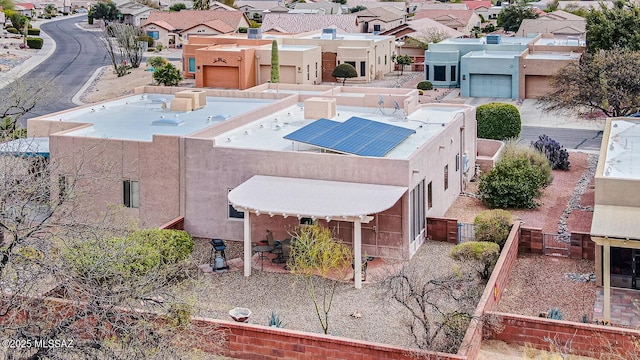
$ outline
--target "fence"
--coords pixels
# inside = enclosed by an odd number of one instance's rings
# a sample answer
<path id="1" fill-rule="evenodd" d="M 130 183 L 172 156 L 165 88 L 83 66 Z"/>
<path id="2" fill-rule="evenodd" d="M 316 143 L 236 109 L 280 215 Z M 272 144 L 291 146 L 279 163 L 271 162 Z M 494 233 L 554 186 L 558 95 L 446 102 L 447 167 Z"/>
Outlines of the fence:
<path id="1" fill-rule="evenodd" d="M 559 234 L 555 234 L 543 233 L 542 241 L 543 245 L 543 255 L 566 257 L 570 257 L 570 242 L 564 241 Z"/>
<path id="2" fill-rule="evenodd" d="M 475 225 L 472 223 L 466 223 L 458 222 L 457 227 L 458 225 L 458 243 L 461 243 L 471 241 L 475 241 Z"/>

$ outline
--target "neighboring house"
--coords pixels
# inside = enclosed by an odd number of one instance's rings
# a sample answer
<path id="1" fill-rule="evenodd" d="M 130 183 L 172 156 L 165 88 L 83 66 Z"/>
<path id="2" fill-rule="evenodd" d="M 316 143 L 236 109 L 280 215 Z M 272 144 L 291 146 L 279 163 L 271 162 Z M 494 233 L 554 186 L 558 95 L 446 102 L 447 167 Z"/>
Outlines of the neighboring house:
<path id="1" fill-rule="evenodd" d="M 256 20 L 261 20 L 264 12 L 272 8 L 284 5 L 284 2 L 275 0 L 238 0 L 234 3 L 238 11 L 244 12 L 249 19 Z M 289 9 L 285 7 L 286 11 L 285 12 L 289 11 Z"/>
<path id="2" fill-rule="evenodd" d="M 155 11 L 150 13 L 149 17 L 143 25 L 143 29 L 148 35 L 153 37 L 157 42 L 171 47 L 179 45 L 182 41 L 187 42 L 189 35 L 216 35 L 237 32 L 239 28 L 249 28 L 249 20 L 244 13 L 237 11 L 229 11 L 223 10 L 211 11 L 183 10 L 179 12 L 165 12 Z"/>
<path id="3" fill-rule="evenodd" d="M 575 38 L 584 40 L 586 37 L 586 19 L 561 10 L 559 10 L 535 19 L 524 19 L 514 36 L 527 37 L 534 36 L 538 34 L 550 34 L 558 39 Z"/>
<path id="4" fill-rule="evenodd" d="M 596 284 L 604 287 L 603 319 L 611 319 L 610 287 L 633 289 L 640 289 L 640 216 L 640 194 L 637 190 L 640 185 L 640 154 L 637 150 L 640 146 L 640 118 L 614 118 L 606 120 L 595 177 L 595 202 L 590 235 L 595 244 L 595 272 L 597 279 Z"/>
<path id="5" fill-rule="evenodd" d="M 447 3 L 436 1 L 431 2 L 427 1 L 420 1 L 418 2 L 412 2 L 408 5 L 409 13 L 415 13 L 421 10 L 469 10 L 465 3 Z"/>
<path id="6" fill-rule="evenodd" d="M 497 20 L 497 18 L 500 12 L 504 9 L 503 6 L 492 6 L 488 4 L 486 5 L 482 5 L 478 6 L 473 9 L 474 12 L 486 20 Z"/>
<path id="7" fill-rule="evenodd" d="M 40 6 L 33 3 L 16 3 L 13 10 L 19 13 L 24 16 L 31 18 L 35 18 L 43 14 L 43 10 Z"/>
<path id="8" fill-rule="evenodd" d="M 322 1 L 314 2 L 303 3 L 299 2 L 295 4 L 294 10 L 299 11 L 316 11 L 316 13 L 324 15 L 337 15 L 342 14 L 342 9 L 340 4 L 338 3 Z"/>
<path id="9" fill-rule="evenodd" d="M 442 216 L 464 190 L 467 182 L 473 175 L 476 159 L 475 107 L 456 104 L 418 104 L 417 89 L 298 86 L 270 84 L 247 91 L 232 91 L 169 87 L 139 87 L 132 95 L 101 103 L 99 110 L 92 104 L 30 119 L 28 123 L 28 136 L 41 139 L 38 153 L 46 153 L 51 162 L 61 163 L 51 174 L 53 184 L 67 182 L 64 161 L 78 159 L 79 154 L 91 154 L 91 164 L 100 171 L 100 164 L 109 165 L 100 175 L 76 186 L 75 201 L 88 200 L 81 194 L 90 194 L 88 212 L 98 214 L 118 208 L 145 228 L 158 227 L 182 217 L 183 228 L 194 237 L 244 241 L 244 276 L 251 275 L 251 243 L 260 241 L 268 228 L 278 240 L 288 237 L 288 231 L 302 223 L 316 222 L 332 229 L 336 238 L 354 247 L 354 261 L 358 263 L 362 254 L 388 259 L 409 260 L 427 239 L 426 217 Z M 361 132 L 366 127 L 375 130 L 374 142 L 361 141 L 372 135 Z M 329 136 L 338 141 L 333 145 L 321 145 Z M 58 187 L 51 187 L 52 198 L 58 198 Z M 15 154 L 15 147 L 7 143 L 6 147 Z M 356 275 L 356 288 L 361 286 L 360 277 Z M 304 139 L 301 131 L 314 136 Z M 393 139 L 383 135 L 393 133 Z"/>
<path id="10" fill-rule="evenodd" d="M 483 7 L 485 8 L 489 8 L 493 5 L 491 1 L 489 0 L 465 0 L 461 2 L 466 5 L 467 9 L 474 10 L 474 11 L 479 8 Z"/>
<path id="11" fill-rule="evenodd" d="M 269 35 L 267 39 L 261 39 L 260 35 L 249 34 L 252 38 L 242 36 L 191 37 L 189 43 L 184 46 L 183 55 L 184 77 L 195 77 L 197 87 L 215 87 L 235 89 L 246 89 L 269 81 L 271 65 L 271 45 L 274 38 L 279 42 L 280 76 L 281 83 L 290 84 L 316 84 L 336 81 L 332 74 L 337 65 L 348 62 L 356 68 L 358 76 L 349 80 L 350 83 L 367 83 L 392 71 L 393 65 L 391 60 L 395 48 L 394 37 L 357 33 L 353 34 L 341 33 L 332 28 L 294 35 Z"/>
<path id="12" fill-rule="evenodd" d="M 418 20 L 426 17 L 434 20 L 453 29 L 461 32 L 466 35 L 471 35 L 473 27 L 481 25 L 481 19 L 479 15 L 472 10 L 421 10 L 415 13 L 414 19 Z"/>
<path id="13" fill-rule="evenodd" d="M 156 10 L 138 3 L 134 2 L 126 2 L 118 5 L 118 11 L 122 14 L 121 23 L 127 24 L 135 26 L 139 26 L 147 20 L 151 12 Z"/>
<path id="14" fill-rule="evenodd" d="M 264 13 L 261 28 L 262 33 L 297 34 L 311 31 L 315 31 L 327 28 L 335 28 L 348 33 L 357 33 L 361 32 L 361 26 L 358 21 L 356 14 L 332 15 L 287 14 L 279 13 Z"/>
<path id="15" fill-rule="evenodd" d="M 355 13 L 359 21 L 363 28 L 363 33 L 381 33 L 393 29 L 406 23 L 407 21 L 407 14 L 404 12 L 394 7 L 378 7 L 364 10 Z"/>
<path id="16" fill-rule="evenodd" d="M 572 62 L 577 62 L 586 48 L 584 42 L 574 44 L 564 39 L 554 39 L 539 35 L 533 38 L 513 37 L 503 37 L 499 35 L 489 35 L 478 39 L 448 39 L 441 42 L 429 45 L 429 49 L 425 52 L 425 79 L 431 82 L 436 87 L 460 87 L 462 97 L 489 97 L 519 99 L 540 97 L 550 89 L 549 83 L 553 75 L 561 68 Z"/>
<path id="17" fill-rule="evenodd" d="M 388 31 L 382 33 L 382 35 L 393 35 L 398 40 L 396 50 L 399 55 L 409 55 L 413 61 L 411 65 L 411 71 L 424 71 L 425 50 L 429 43 L 442 41 L 446 39 L 463 37 L 464 34 L 447 26 L 441 24 L 436 21 L 429 18 L 415 20 L 410 20 L 405 24 Z"/>
<path id="18" fill-rule="evenodd" d="M 210 7 L 209 10 L 213 10 L 214 11 L 218 10 L 235 11 L 239 11 L 239 10 L 233 7 L 227 5 L 218 1 L 213 1 L 210 3 Z"/>

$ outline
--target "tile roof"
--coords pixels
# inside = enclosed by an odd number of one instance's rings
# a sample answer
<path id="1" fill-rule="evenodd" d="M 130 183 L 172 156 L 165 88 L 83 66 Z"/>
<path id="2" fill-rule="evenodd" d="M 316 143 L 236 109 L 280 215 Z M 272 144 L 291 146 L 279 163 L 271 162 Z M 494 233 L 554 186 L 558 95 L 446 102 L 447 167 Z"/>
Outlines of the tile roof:
<path id="1" fill-rule="evenodd" d="M 475 10 L 480 7 L 484 7 L 489 8 L 493 6 L 491 1 L 489 0 L 464 0 L 461 2 L 466 5 L 468 9 L 473 10 Z"/>
<path id="2" fill-rule="evenodd" d="M 317 2 L 301 3 L 299 2 L 295 4 L 295 10 L 316 9 L 325 9 L 326 14 L 341 14 L 342 12 L 341 5 L 337 3 Z"/>
<path id="3" fill-rule="evenodd" d="M 236 29 L 228 25 L 222 21 L 218 19 L 210 21 L 204 23 L 198 24 L 190 28 L 184 29 L 183 32 L 185 32 L 189 30 L 198 26 L 205 26 L 210 28 L 220 33 L 226 34 L 227 33 L 231 33 L 235 31 Z"/>
<path id="4" fill-rule="evenodd" d="M 402 13 L 398 14 L 398 12 L 382 7 L 373 8 L 360 11 L 354 14 L 359 18 L 368 17 L 375 18 L 384 22 L 390 22 L 395 21 L 400 19 L 404 19 L 406 14 Z"/>
<path id="5" fill-rule="evenodd" d="M 237 8 L 240 8 L 246 6 L 251 9 L 257 11 L 262 11 L 267 10 L 274 7 L 282 5 L 281 1 L 271 0 L 236 0 L 234 4 Z"/>
<path id="6" fill-rule="evenodd" d="M 463 32 L 458 31 L 429 18 L 423 18 L 421 19 L 411 20 L 406 23 L 415 32 L 406 34 L 408 36 L 421 41 L 430 40 L 429 38 L 435 35 L 443 35 L 447 38 L 456 38 L 464 36 Z"/>
<path id="7" fill-rule="evenodd" d="M 424 18 L 430 18 L 435 20 L 446 21 L 452 21 L 459 22 L 464 25 L 467 25 L 474 14 L 473 10 L 418 10 L 413 19 L 417 20 Z"/>
<path id="8" fill-rule="evenodd" d="M 264 13 L 263 18 L 262 27 L 261 25 L 262 32 L 267 32 L 272 30 L 276 30 L 282 33 L 287 33 L 294 34 L 318 30 L 325 28 L 333 27 L 344 31 L 348 33 L 359 33 L 360 29 L 357 18 L 355 14 L 331 15 L 287 14 L 289 13 Z"/>
<path id="9" fill-rule="evenodd" d="M 524 19 L 516 32 L 516 36 L 526 36 L 529 34 L 552 34 L 565 35 L 586 36 L 586 19 L 582 18 L 579 20 L 569 20 L 543 19 L 547 16 L 536 19 Z"/>
<path id="10" fill-rule="evenodd" d="M 468 10 L 467 4 L 461 3 L 453 3 L 431 2 L 411 2 L 411 6 L 415 7 L 416 11 L 421 10 Z"/>
<path id="11" fill-rule="evenodd" d="M 191 28 L 199 24 L 204 24 L 215 20 L 219 20 L 235 30 L 239 27 L 241 21 L 246 18 L 245 13 L 237 11 L 215 10 L 183 10 L 179 12 L 169 12 L 155 11 L 150 13 L 149 17 L 143 26 L 153 23 L 164 28 L 168 28 L 162 24 L 169 24 L 174 30 L 181 30 Z"/>
<path id="12" fill-rule="evenodd" d="M 232 11 L 236 11 L 238 10 L 234 8 L 222 3 L 218 1 L 212 1 L 210 5 L 210 10 L 221 10 Z"/>
<path id="13" fill-rule="evenodd" d="M 567 12 L 563 10 L 557 10 L 552 12 L 548 13 L 544 16 L 540 17 L 540 19 L 545 20 L 551 19 L 560 20 L 574 20 L 578 21 L 582 20 L 585 21 L 585 18 L 583 18 L 577 15 Z"/>

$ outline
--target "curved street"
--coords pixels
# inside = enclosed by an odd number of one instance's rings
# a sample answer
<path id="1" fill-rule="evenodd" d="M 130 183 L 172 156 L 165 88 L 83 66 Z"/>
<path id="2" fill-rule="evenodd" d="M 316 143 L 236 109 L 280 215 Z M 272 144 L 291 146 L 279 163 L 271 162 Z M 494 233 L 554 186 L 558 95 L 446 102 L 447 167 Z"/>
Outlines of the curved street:
<path id="1" fill-rule="evenodd" d="M 77 27 L 75 23 L 83 21 L 86 17 L 80 16 L 57 21 L 46 22 L 41 25 L 41 29 L 56 42 L 55 52 L 24 76 L 30 79 L 45 79 L 51 81 L 57 95 L 55 100 L 39 104 L 22 118 L 20 122 L 26 125 L 26 119 L 67 109 L 77 106 L 70 101 L 92 75 L 96 69 L 110 63 L 105 51 L 100 43 L 98 32 L 84 31 Z M 7 90 L 16 84 L 11 83 Z"/>

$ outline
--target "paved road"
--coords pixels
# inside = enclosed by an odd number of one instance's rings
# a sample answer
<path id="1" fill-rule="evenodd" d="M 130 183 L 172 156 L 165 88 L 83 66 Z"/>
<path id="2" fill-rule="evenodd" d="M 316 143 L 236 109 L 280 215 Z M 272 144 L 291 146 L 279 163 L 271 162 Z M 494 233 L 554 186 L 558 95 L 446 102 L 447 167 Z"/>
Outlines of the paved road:
<path id="1" fill-rule="evenodd" d="M 600 130 L 576 129 L 557 128 L 537 127 L 523 126 L 521 133 L 520 142 L 527 144 L 537 140 L 539 136 L 545 134 L 557 141 L 568 150 L 575 149 L 590 151 L 599 151 L 603 132 Z"/>
<path id="2" fill-rule="evenodd" d="M 52 101 L 38 104 L 34 109 L 21 119 L 21 124 L 26 124 L 26 119 L 75 107 L 71 100 L 76 93 L 87 81 L 97 68 L 109 64 L 109 60 L 99 41 L 97 32 L 84 31 L 75 26 L 76 22 L 82 21 L 84 17 L 75 17 L 63 20 L 45 23 L 41 25 L 41 29 L 49 35 L 56 43 L 56 48 L 53 54 L 24 76 L 30 79 L 51 79 L 56 96 Z M 10 84 L 10 88 L 16 84 Z M 7 88 L 3 92 L 11 90 Z"/>

